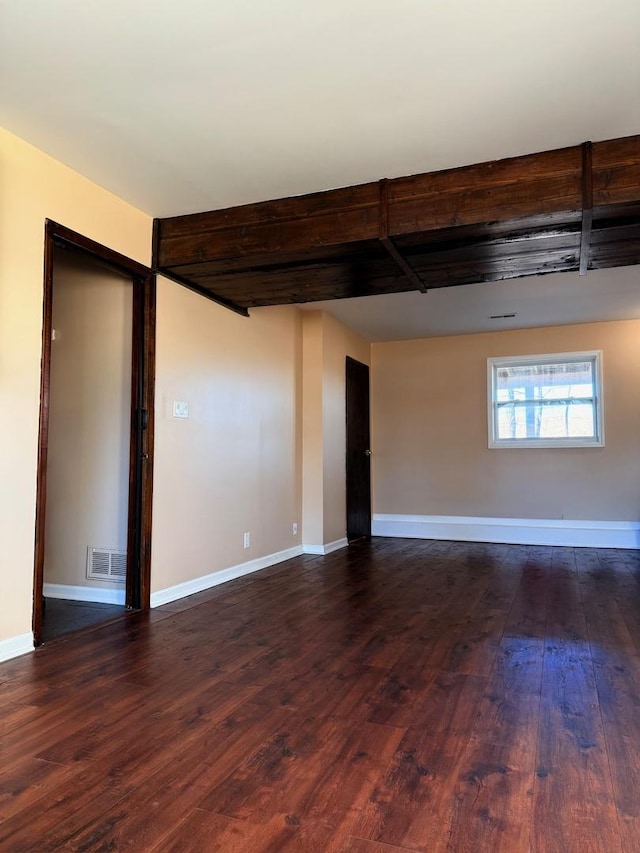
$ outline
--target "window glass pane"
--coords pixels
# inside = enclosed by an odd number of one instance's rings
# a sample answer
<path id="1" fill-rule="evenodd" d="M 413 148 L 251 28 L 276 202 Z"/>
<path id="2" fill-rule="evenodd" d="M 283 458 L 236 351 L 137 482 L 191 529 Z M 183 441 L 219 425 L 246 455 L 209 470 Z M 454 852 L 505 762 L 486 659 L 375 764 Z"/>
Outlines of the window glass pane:
<path id="1" fill-rule="evenodd" d="M 497 436 L 498 440 L 521 439 L 595 438 L 595 413 L 594 363 L 591 359 L 585 361 L 532 364 L 499 365 L 496 369 Z"/>

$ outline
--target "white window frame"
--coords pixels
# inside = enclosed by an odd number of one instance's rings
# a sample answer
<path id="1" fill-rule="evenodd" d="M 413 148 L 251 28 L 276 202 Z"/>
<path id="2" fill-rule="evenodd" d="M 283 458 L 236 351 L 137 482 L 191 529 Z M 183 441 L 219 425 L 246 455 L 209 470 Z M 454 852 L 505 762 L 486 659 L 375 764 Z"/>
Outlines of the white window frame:
<path id="1" fill-rule="evenodd" d="M 487 359 L 488 421 L 489 448 L 553 448 L 604 447 L 603 387 L 602 380 L 602 351 L 594 350 L 582 352 L 551 353 L 523 356 L 500 357 Z M 582 361 L 593 361 L 594 391 L 594 420 L 596 436 L 583 438 L 530 438 L 498 439 L 497 423 L 498 410 L 496 398 L 497 371 L 499 367 L 535 364 L 569 363 Z"/>

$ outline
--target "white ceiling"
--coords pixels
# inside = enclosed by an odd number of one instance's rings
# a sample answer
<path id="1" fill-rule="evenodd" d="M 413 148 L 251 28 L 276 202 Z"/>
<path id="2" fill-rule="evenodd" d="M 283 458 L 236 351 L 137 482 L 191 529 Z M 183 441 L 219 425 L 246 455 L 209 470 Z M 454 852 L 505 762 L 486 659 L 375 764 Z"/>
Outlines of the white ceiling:
<path id="1" fill-rule="evenodd" d="M 413 292 L 309 303 L 301 307 L 305 310 L 324 310 L 371 341 L 387 341 L 559 325 L 640 318 L 640 266 L 591 271 L 583 278 L 576 273 L 564 273 L 463 286 L 434 289 L 425 294 Z M 491 320 L 491 315 L 516 313 L 515 318 Z"/>
<path id="2" fill-rule="evenodd" d="M 164 216 L 217 208 L 460 165 L 640 132 L 640 1 L 632 0 L 375 0 L 0 0 L 0 124 L 153 216 Z M 614 291 L 604 288 L 602 275 L 549 277 L 394 296 L 336 302 L 324 306 L 373 339 L 486 330 L 488 314 L 517 312 L 517 326 L 609 318 L 611 314 L 640 316 L 635 291 L 636 271 L 611 271 Z"/>
<path id="3" fill-rule="evenodd" d="M 0 0 L 0 124 L 151 214 L 162 216 L 217 208 L 460 165 L 640 132 L 640 1 L 631 0 L 321 0 Z"/>

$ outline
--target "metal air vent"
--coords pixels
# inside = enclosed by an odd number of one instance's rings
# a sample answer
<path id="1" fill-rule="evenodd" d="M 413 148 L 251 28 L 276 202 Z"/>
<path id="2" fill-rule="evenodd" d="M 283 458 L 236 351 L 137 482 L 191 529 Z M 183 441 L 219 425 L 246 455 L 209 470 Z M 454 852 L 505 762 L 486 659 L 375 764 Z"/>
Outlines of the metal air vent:
<path id="1" fill-rule="evenodd" d="M 126 579 L 126 571 L 127 555 L 125 550 L 89 546 L 87 550 L 87 578 L 120 583 L 124 583 Z"/>

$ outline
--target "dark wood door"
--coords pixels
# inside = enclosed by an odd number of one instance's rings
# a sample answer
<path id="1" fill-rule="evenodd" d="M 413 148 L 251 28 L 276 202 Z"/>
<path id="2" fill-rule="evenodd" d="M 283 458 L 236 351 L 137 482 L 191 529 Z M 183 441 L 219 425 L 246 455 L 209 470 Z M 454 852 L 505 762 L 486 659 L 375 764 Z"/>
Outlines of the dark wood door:
<path id="1" fill-rule="evenodd" d="M 358 539 L 370 537 L 371 533 L 370 432 L 369 367 L 347 356 L 346 361 L 346 494 L 347 516 L 347 537 L 350 542 Z"/>
<path id="2" fill-rule="evenodd" d="M 32 624 L 35 646 L 42 644 L 44 598 L 43 593 L 45 552 L 47 469 L 49 433 L 52 324 L 53 320 L 54 263 L 56 247 L 78 252 L 100 264 L 131 276 L 133 285 L 132 376 L 127 564 L 125 601 L 128 609 L 148 609 L 150 605 L 150 574 L 153 465 L 155 352 L 155 307 L 156 279 L 152 271 L 137 262 L 118 253 L 57 223 L 47 220 L 45 231 L 44 298 L 39 436 Z"/>

